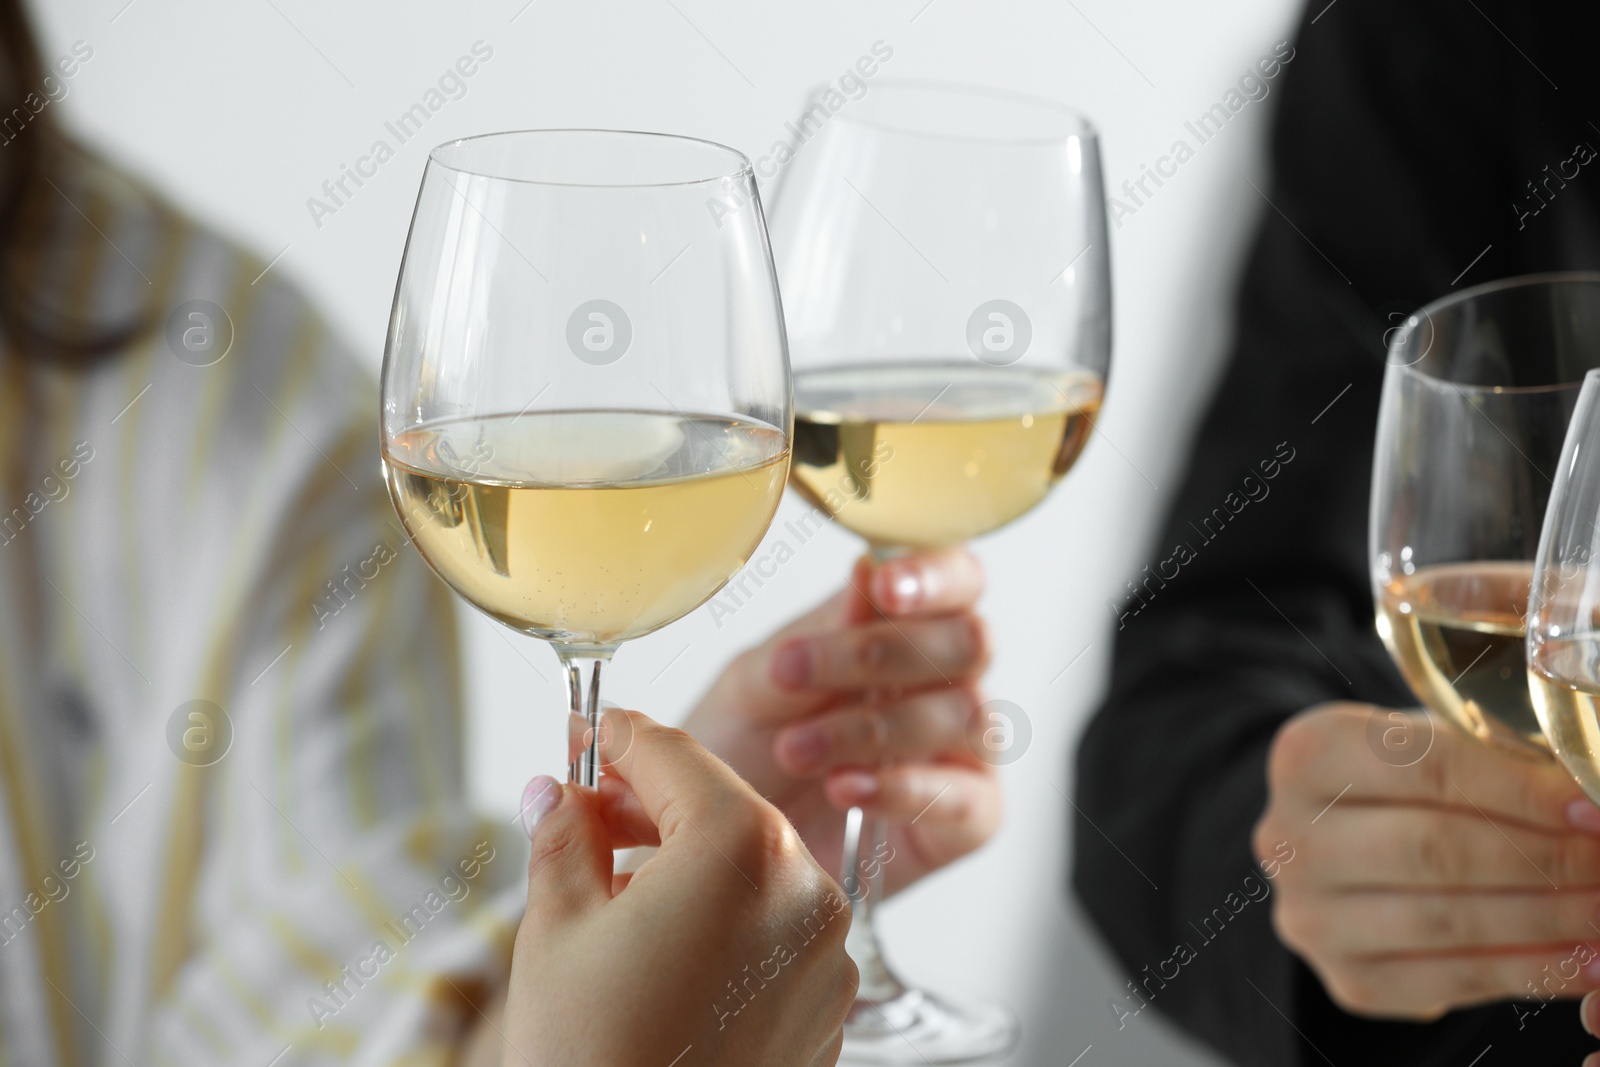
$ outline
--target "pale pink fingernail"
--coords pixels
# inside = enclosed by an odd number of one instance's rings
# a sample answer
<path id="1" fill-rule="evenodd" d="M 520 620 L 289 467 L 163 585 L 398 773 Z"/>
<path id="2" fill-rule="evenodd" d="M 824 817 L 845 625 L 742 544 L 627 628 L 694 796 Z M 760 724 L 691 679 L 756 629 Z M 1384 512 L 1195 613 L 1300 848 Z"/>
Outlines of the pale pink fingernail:
<path id="1" fill-rule="evenodd" d="M 562 794 L 560 783 L 548 776 L 540 775 L 532 779 L 525 788 L 520 811 L 521 824 L 530 841 L 534 838 L 535 832 L 540 821 L 559 804 Z"/>
<path id="2" fill-rule="evenodd" d="M 806 724 L 794 728 L 781 735 L 777 743 L 777 752 L 780 762 L 794 773 L 804 774 L 821 768 L 829 752 L 829 734 L 823 726 L 812 724 Z"/>
<path id="3" fill-rule="evenodd" d="M 809 645 L 803 640 L 795 640 L 781 646 L 774 654 L 770 666 L 770 673 L 775 682 L 786 689 L 800 689 L 810 682 L 813 665 L 813 656 Z"/>
<path id="4" fill-rule="evenodd" d="M 872 800 L 880 792 L 880 784 L 876 775 L 866 771 L 852 770 L 839 773 L 834 778 L 835 788 L 844 794 L 846 799 L 852 803 L 859 804 Z"/>
<path id="5" fill-rule="evenodd" d="M 881 567 L 874 580 L 876 597 L 880 605 L 897 612 L 913 612 L 924 602 L 926 593 L 924 580 L 919 568 L 913 565 L 901 563 L 890 563 Z"/>
<path id="6" fill-rule="evenodd" d="M 1596 1008 L 1597 998 L 1600 998 L 1600 991 L 1591 991 L 1584 996 L 1580 1005 L 1580 1020 L 1583 1027 L 1588 1033 L 1594 1036 L 1600 1036 L 1596 1031 L 1595 1027 L 1591 1020 Z M 1590 969 L 1594 969 L 1594 964 L 1590 963 Z M 1591 973 L 1590 978 L 1595 977 Z"/>
<path id="7" fill-rule="evenodd" d="M 1600 833 L 1600 810 L 1592 802 L 1585 798 L 1579 798 L 1569 803 L 1566 810 L 1566 816 L 1570 824 L 1575 828 L 1589 832 Z"/>

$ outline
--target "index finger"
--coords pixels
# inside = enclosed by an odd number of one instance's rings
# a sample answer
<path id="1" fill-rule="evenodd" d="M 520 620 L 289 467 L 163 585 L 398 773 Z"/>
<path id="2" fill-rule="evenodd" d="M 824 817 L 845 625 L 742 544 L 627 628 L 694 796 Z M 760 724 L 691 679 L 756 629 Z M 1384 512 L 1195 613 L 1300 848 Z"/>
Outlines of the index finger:
<path id="1" fill-rule="evenodd" d="M 641 713 L 611 707 L 605 711 L 606 726 L 601 733 L 601 756 L 606 770 L 628 784 L 646 818 L 657 828 L 663 848 L 687 825 L 698 829 L 724 826 L 766 803 L 743 779 L 686 732 L 661 725 Z"/>
<path id="2" fill-rule="evenodd" d="M 1600 811 L 1588 800 L 1569 773 L 1555 759 L 1541 760 L 1508 752 L 1479 741 L 1459 729 L 1423 711 L 1399 711 L 1367 705 L 1343 704 L 1318 708 L 1285 724 L 1275 744 L 1273 773 L 1280 787 L 1295 779 L 1310 803 L 1413 803 L 1458 809 L 1547 831 L 1600 831 Z M 1417 754 L 1394 755 L 1384 742 L 1385 730 L 1410 730 Z"/>

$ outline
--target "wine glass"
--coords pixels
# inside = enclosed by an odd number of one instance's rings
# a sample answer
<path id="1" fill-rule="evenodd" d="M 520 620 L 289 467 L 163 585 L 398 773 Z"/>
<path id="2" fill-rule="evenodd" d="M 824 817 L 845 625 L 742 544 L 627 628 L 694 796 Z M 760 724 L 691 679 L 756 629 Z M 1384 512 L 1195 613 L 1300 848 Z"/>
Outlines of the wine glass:
<path id="1" fill-rule="evenodd" d="M 493 134 L 449 142 L 430 152 L 397 284 L 382 375 L 382 452 L 389 493 L 413 544 L 440 577 L 468 602 L 512 629 L 550 642 L 562 663 L 576 727 L 571 779 L 592 787 L 597 773 L 601 669 L 622 642 L 655 631 L 707 601 L 743 565 L 769 527 L 787 477 L 792 420 L 789 372 L 775 275 L 751 164 L 733 149 L 687 137 L 605 130 L 537 130 Z"/>
<path id="2" fill-rule="evenodd" d="M 810 138 L 787 166 L 774 203 L 772 231 L 795 366 L 796 427 L 791 483 L 806 500 L 861 537 L 880 560 L 915 547 L 955 545 L 1000 527 L 1038 505 L 1077 458 L 1091 433 L 1110 359 L 1109 257 L 1100 161 L 1095 129 L 1081 116 L 1049 101 L 983 89 L 934 83 L 876 81 L 859 101 L 821 94 L 796 127 Z M 857 1003 L 849 1018 L 841 1062 L 891 1064 L 968 1062 L 1007 1050 L 1016 1040 L 1017 1023 L 1003 1007 L 962 1005 L 904 985 L 884 962 L 873 928 L 873 904 L 881 887 L 884 824 L 873 819 L 871 852 L 863 852 L 863 812 L 852 808 L 846 820 L 842 874 L 854 911 L 847 945 L 862 975 Z"/>
<path id="3" fill-rule="evenodd" d="M 1558 465 L 1538 547 L 1527 624 L 1527 677 L 1535 711 L 1554 752 L 1591 799 L 1600 804 L 1600 566 L 1596 560 L 1600 537 L 1600 381 L 1600 370 L 1590 370 L 1585 376 Z M 1584 307 L 1573 306 L 1576 330 L 1592 350 L 1600 338 L 1600 275 L 1596 277 Z"/>
<path id="4" fill-rule="evenodd" d="M 1374 455 L 1369 556 L 1378 632 L 1419 701 L 1487 744 L 1533 758 L 1550 757 L 1527 683 L 1524 632 L 1539 535 L 1568 424 L 1584 372 L 1600 362 L 1600 275 L 1568 274 L 1516 278 L 1475 287 L 1427 305 L 1403 323 L 1389 347 Z"/>

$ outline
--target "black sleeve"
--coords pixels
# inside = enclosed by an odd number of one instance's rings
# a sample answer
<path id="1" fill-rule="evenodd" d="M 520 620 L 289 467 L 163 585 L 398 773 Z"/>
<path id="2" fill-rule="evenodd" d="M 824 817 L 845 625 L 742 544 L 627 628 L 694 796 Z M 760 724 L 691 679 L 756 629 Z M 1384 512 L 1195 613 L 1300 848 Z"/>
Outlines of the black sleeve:
<path id="1" fill-rule="evenodd" d="M 1375 634 L 1366 556 L 1369 485 L 1385 333 L 1407 312 L 1453 289 L 1509 274 L 1598 265 L 1593 194 L 1573 183 L 1541 218 L 1519 217 L 1511 206 L 1523 181 L 1583 137 L 1593 82 L 1547 86 L 1534 57 L 1565 79 L 1592 70 L 1593 61 L 1561 41 L 1596 38 L 1555 5 L 1358 0 L 1316 1 L 1296 34 L 1294 58 L 1280 76 L 1264 217 L 1242 279 L 1231 359 L 1193 447 L 1191 466 L 1150 563 L 1123 591 L 1109 696 L 1085 733 L 1077 754 L 1073 886 L 1131 981 L 1111 1005 L 1119 1017 L 1147 1003 L 1240 1064 L 1466 1064 L 1498 1035 L 1523 1052 L 1581 1055 L 1589 1049 L 1571 1009 L 1546 1011 L 1519 1034 L 1517 1014 L 1500 1004 L 1420 1026 L 1355 1018 L 1334 1007 L 1311 972 L 1276 939 L 1270 924 L 1270 884 L 1252 857 L 1249 838 L 1265 804 L 1266 749 L 1286 717 L 1336 698 L 1415 706 Z"/>

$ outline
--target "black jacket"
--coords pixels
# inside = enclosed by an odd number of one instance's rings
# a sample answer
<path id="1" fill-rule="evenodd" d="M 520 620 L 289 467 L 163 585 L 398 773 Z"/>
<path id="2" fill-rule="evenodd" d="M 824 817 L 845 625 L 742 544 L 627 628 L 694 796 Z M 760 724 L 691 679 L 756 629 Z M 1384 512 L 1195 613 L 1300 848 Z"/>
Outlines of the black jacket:
<path id="1" fill-rule="evenodd" d="M 1557 1002 L 1522 1023 L 1510 1004 L 1461 1011 L 1428 1026 L 1355 1018 L 1334 1006 L 1308 968 L 1273 936 L 1269 901 L 1246 902 L 1221 932 L 1195 926 L 1229 898 L 1247 900 L 1252 828 L 1265 806 L 1265 757 L 1276 728 L 1299 709 L 1336 698 L 1415 706 L 1374 632 L 1366 555 L 1369 481 L 1386 332 L 1408 312 L 1454 289 L 1516 274 L 1600 266 L 1600 11 L 1595 5 L 1497 0 L 1313 0 L 1295 37 L 1296 56 L 1280 77 L 1265 214 L 1241 283 L 1231 361 L 1202 425 L 1186 480 L 1117 635 L 1111 689 L 1077 752 L 1074 888 L 1130 976 L 1179 973 L 1158 985 L 1151 1005 L 1239 1064 L 1446 1065 L 1465 1067 L 1492 1045 L 1477 1067 L 1536 1062 L 1575 1067 L 1597 1044 L 1580 1032 L 1575 1002 Z M 1180 942 L 1192 947 L 1193 959 L 1170 963 Z"/>

